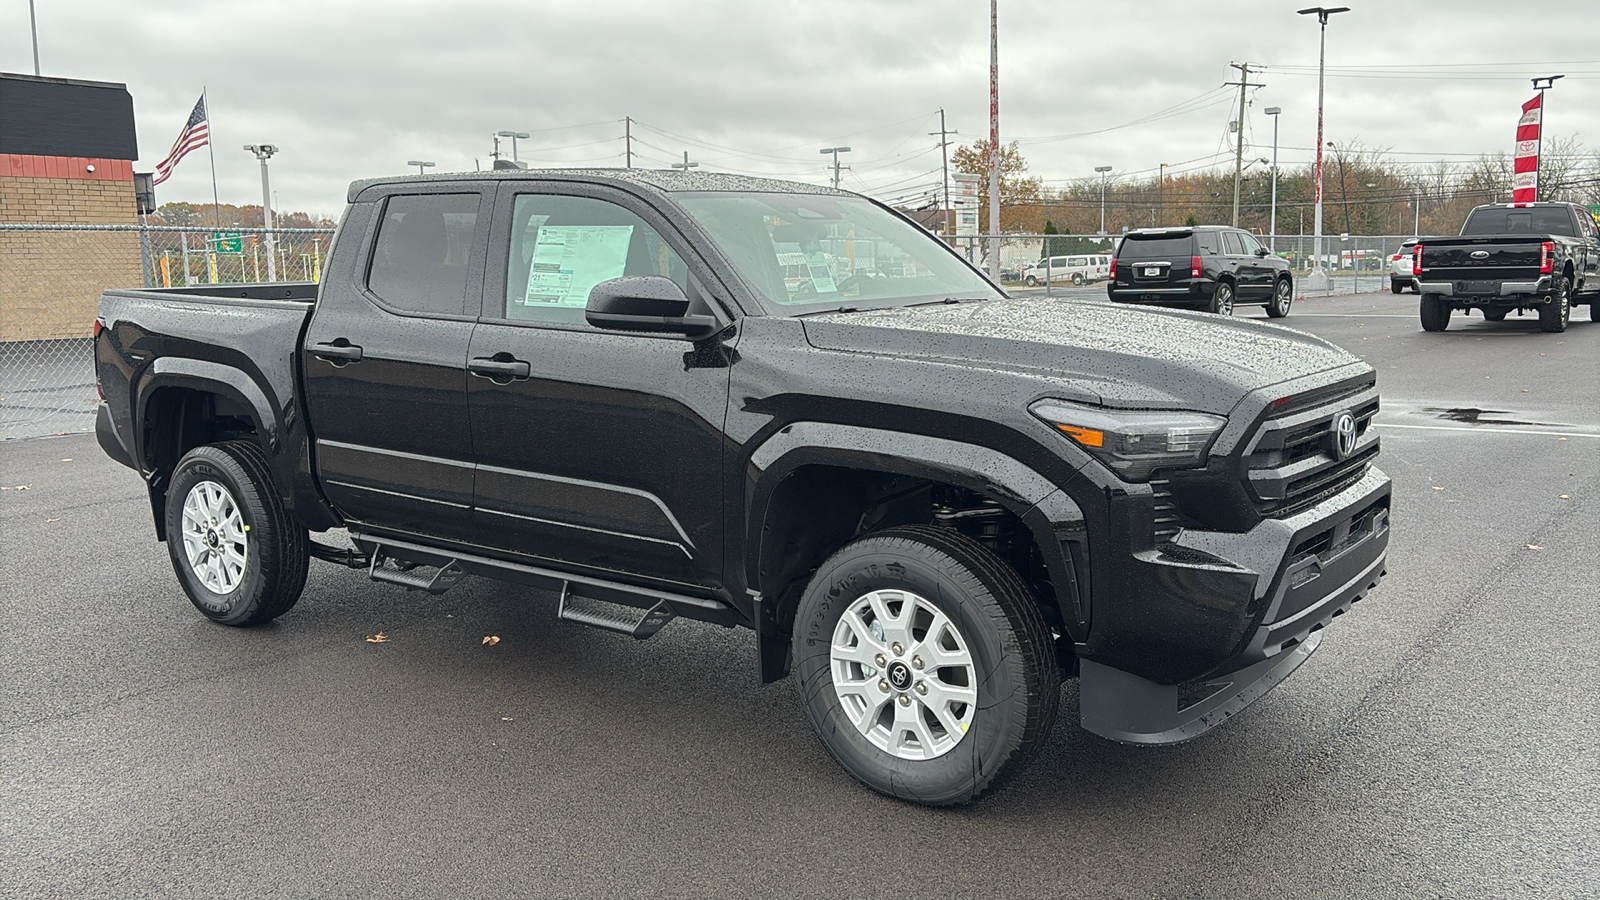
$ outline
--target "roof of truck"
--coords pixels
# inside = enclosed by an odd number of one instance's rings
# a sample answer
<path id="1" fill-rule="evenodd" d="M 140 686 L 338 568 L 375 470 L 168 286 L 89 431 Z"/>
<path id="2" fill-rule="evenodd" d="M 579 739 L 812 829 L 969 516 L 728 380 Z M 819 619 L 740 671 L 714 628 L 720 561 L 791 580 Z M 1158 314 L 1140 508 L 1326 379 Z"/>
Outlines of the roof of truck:
<path id="1" fill-rule="evenodd" d="M 678 171 L 657 169 L 575 168 L 563 169 L 492 170 L 487 171 L 396 176 L 357 180 L 350 184 L 347 200 L 353 203 L 362 192 L 372 187 L 405 184 L 425 185 L 495 181 L 563 181 L 606 184 L 621 187 L 643 187 L 662 193 L 689 192 L 722 192 L 807 193 L 845 196 L 848 192 L 808 183 L 723 173 Z"/>

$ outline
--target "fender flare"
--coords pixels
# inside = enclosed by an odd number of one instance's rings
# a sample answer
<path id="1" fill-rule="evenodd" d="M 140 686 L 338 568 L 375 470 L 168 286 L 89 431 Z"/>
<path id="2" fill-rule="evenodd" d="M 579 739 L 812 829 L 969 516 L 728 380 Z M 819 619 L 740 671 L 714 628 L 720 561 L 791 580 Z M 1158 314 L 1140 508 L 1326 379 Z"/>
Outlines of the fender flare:
<path id="1" fill-rule="evenodd" d="M 1021 519 L 1040 548 L 1056 590 L 1055 602 L 1072 637 L 1081 639 L 1088 629 L 1088 601 L 1081 593 L 1078 564 L 1064 546 L 1067 539 L 1087 539 L 1083 509 L 1055 483 L 1026 464 L 995 449 L 939 437 L 834 423 L 797 422 L 778 430 L 759 445 L 750 456 L 747 477 L 745 546 L 757 552 L 746 552 L 746 584 L 759 585 L 763 532 L 775 488 L 793 471 L 805 465 L 832 465 L 926 478 L 963 487 L 994 499 Z"/>
<path id="2" fill-rule="evenodd" d="M 224 395 L 246 407 L 269 452 L 277 453 L 280 438 L 282 415 L 274 402 L 243 370 L 216 362 L 178 357 L 161 357 L 152 364 L 146 376 L 140 379 L 135 396 L 136 421 L 145 422 L 149 401 L 161 389 L 171 387 L 185 388 Z M 144 452 L 142 436 L 136 436 L 141 462 Z"/>

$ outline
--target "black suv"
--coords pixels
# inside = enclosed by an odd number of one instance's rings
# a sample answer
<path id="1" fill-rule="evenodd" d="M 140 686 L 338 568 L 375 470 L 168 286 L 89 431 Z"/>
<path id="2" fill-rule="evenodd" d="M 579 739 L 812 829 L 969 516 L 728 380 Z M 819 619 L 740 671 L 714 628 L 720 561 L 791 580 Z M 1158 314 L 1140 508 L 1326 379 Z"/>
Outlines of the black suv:
<path id="1" fill-rule="evenodd" d="M 1198 226 L 1194 227 L 1133 230 L 1125 235 L 1112 261 L 1107 290 L 1110 300 L 1199 308 L 1230 316 L 1236 304 L 1265 305 L 1270 318 L 1287 316 L 1295 293 L 1288 261 L 1270 254 L 1250 233 L 1224 226 Z"/>

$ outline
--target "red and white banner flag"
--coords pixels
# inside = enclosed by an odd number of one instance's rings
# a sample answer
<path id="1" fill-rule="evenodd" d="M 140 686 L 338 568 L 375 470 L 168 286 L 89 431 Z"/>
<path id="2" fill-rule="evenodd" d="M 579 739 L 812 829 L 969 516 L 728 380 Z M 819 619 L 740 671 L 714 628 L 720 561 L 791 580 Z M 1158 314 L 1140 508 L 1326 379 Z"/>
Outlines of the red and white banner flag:
<path id="1" fill-rule="evenodd" d="M 1517 127 L 1514 160 L 1513 206 L 1523 206 L 1535 202 L 1537 198 L 1542 101 L 1542 93 L 1521 106 L 1523 111 Z"/>

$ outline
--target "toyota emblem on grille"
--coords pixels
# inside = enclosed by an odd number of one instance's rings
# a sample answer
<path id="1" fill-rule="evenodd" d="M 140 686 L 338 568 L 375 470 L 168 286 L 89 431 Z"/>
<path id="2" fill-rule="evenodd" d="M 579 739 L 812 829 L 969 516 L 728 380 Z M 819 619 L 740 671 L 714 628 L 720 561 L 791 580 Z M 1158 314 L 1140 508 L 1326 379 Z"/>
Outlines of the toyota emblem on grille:
<path id="1" fill-rule="evenodd" d="M 1351 456 L 1355 449 L 1357 438 L 1357 427 L 1355 418 L 1350 412 L 1344 412 L 1335 417 L 1331 426 L 1332 444 L 1335 458 L 1340 461 L 1346 460 Z"/>

